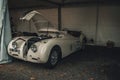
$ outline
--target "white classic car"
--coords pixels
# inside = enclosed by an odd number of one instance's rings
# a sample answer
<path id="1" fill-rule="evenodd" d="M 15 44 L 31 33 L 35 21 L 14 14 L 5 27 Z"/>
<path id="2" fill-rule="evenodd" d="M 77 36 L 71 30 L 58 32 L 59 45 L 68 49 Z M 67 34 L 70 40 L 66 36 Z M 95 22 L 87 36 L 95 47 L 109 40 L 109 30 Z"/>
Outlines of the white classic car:
<path id="1" fill-rule="evenodd" d="M 9 43 L 8 48 L 8 54 L 15 58 L 21 59 L 22 60 L 31 62 L 36 63 L 45 63 L 47 67 L 51 68 L 55 67 L 58 62 L 63 58 L 71 54 L 72 53 L 81 49 L 84 47 L 85 39 L 85 38 L 84 34 L 80 31 L 81 32 L 77 31 L 72 31 L 66 30 L 60 31 L 54 28 L 46 27 L 48 28 L 42 28 L 38 30 L 37 35 L 39 36 L 21 36 L 13 38 L 13 40 Z"/>

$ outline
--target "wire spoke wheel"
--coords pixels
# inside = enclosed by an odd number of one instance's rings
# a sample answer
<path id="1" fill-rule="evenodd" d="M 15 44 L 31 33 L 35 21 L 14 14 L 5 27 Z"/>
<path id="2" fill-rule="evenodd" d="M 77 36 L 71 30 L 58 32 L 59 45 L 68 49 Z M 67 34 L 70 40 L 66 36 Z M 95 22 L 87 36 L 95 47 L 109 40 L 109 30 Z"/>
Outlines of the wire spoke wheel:
<path id="1" fill-rule="evenodd" d="M 50 58 L 50 62 L 53 66 L 54 65 L 58 62 L 58 55 L 57 51 L 53 51 L 51 54 Z"/>
<path id="2" fill-rule="evenodd" d="M 54 68 L 60 60 L 60 48 L 58 47 L 53 47 L 53 49 L 52 49 L 50 54 L 49 57 L 48 62 L 47 60 L 46 67 L 49 68 Z"/>

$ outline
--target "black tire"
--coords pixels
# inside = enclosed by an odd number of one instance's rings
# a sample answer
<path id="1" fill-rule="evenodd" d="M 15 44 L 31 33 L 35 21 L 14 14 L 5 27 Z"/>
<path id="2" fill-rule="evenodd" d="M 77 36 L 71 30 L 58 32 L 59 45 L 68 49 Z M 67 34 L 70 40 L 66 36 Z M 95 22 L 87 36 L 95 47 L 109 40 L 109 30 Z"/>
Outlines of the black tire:
<path id="1" fill-rule="evenodd" d="M 56 46 L 57 47 L 53 47 L 50 53 L 49 58 L 46 64 L 44 65 L 48 68 L 51 69 L 55 67 L 57 65 L 61 58 L 60 53 L 61 55 L 61 51 L 60 48 Z"/>

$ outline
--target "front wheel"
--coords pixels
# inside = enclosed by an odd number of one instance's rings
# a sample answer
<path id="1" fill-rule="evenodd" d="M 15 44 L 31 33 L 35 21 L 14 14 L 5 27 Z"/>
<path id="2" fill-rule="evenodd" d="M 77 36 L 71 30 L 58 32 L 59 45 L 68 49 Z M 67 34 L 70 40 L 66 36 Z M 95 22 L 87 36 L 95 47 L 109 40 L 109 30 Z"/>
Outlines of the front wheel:
<path id="1" fill-rule="evenodd" d="M 60 59 L 60 49 L 58 47 L 54 47 L 51 51 L 50 56 L 49 54 L 49 58 L 46 64 L 46 67 L 49 68 L 54 68 L 56 66 Z"/>

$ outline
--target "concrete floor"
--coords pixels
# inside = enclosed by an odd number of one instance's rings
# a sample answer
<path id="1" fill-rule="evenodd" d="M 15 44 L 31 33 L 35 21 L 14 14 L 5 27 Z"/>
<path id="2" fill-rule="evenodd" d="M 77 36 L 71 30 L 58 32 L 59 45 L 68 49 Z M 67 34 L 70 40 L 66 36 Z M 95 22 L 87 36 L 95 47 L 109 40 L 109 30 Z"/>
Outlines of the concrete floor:
<path id="1" fill-rule="evenodd" d="M 47 69 L 41 64 L 37 64 L 26 62 L 19 60 L 14 59 L 12 63 L 1 65 L 0 66 L 0 80 L 120 80 L 120 48 L 113 48 L 99 47 L 87 46 L 85 50 L 81 52 L 77 52 L 69 56 L 61 61 L 54 69 L 50 70 L 51 69 Z"/>

